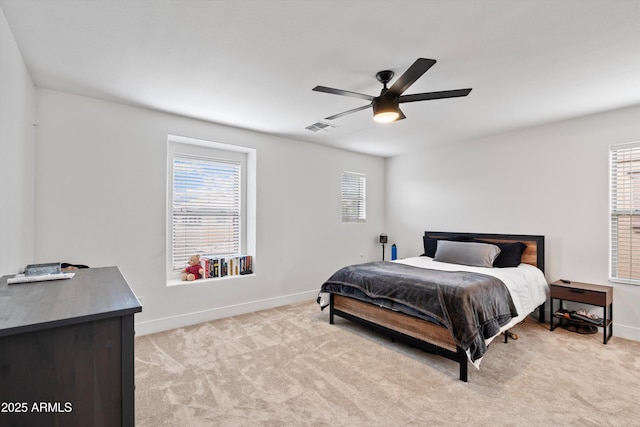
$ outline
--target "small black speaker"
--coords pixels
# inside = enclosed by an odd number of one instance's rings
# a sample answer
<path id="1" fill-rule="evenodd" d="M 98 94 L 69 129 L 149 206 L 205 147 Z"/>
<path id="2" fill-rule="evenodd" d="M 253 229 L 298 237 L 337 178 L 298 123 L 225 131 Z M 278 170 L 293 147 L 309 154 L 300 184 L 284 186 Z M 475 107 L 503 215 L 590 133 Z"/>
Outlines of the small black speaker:
<path id="1" fill-rule="evenodd" d="M 379 238 L 379 242 L 382 244 L 386 244 L 388 240 L 387 239 L 387 235 L 383 233 L 384 234 L 380 234 Z"/>

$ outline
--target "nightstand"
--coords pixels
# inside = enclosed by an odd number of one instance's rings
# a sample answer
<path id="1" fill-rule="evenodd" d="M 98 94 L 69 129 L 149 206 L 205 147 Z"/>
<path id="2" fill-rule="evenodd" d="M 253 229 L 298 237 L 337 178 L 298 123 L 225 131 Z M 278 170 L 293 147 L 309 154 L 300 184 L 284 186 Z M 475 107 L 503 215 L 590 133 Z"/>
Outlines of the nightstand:
<path id="1" fill-rule="evenodd" d="M 560 302 L 559 308 L 563 308 L 563 301 L 570 301 L 602 307 L 604 309 L 603 338 L 603 343 L 606 344 L 613 334 L 612 329 L 612 310 L 613 288 L 610 286 L 599 285 L 576 282 L 565 283 L 560 280 L 550 284 L 550 297 L 551 301 L 550 314 L 550 330 L 553 331 L 562 321 L 561 319 L 557 325 L 553 320 L 557 318 L 554 315 L 554 300 L 559 298 Z M 585 324 L 591 324 L 585 321 L 581 321 Z"/>

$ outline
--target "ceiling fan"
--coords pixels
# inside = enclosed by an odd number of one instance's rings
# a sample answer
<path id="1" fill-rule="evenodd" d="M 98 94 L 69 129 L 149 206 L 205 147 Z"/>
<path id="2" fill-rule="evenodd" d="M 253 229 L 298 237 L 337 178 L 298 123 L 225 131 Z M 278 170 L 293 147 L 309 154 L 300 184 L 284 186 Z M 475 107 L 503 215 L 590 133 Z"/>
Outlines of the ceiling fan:
<path id="1" fill-rule="evenodd" d="M 394 72 L 390 70 L 384 70 L 377 73 L 376 77 L 383 85 L 380 95 L 375 97 L 365 94 L 322 86 L 316 86 L 313 90 L 315 91 L 358 98 L 370 101 L 369 104 L 327 117 L 326 120 L 331 120 L 372 107 L 374 114 L 374 120 L 384 123 L 391 122 L 407 118 L 399 108 L 400 103 L 467 96 L 472 88 L 403 95 L 403 93 L 437 61 L 432 59 L 419 58 L 393 83 L 392 87 L 386 88 L 388 84 L 394 76 Z"/>

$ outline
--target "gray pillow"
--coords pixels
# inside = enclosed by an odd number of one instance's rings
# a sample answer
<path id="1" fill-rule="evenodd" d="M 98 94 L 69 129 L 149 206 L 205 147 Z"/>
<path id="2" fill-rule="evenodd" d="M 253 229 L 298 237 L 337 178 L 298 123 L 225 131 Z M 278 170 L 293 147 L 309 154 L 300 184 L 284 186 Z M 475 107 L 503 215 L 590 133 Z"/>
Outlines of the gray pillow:
<path id="1" fill-rule="evenodd" d="M 441 240 L 437 242 L 437 248 L 434 259 L 436 261 L 482 267 L 492 268 L 494 260 L 500 253 L 500 248 L 496 245 L 485 243 L 467 242 L 449 241 Z"/>

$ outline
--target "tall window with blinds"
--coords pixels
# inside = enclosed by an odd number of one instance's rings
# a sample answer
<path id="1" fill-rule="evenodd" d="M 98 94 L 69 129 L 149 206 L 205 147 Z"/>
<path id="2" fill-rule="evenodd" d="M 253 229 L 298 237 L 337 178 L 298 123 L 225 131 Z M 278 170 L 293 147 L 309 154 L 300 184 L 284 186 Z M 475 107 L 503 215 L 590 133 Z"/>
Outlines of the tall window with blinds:
<path id="1" fill-rule="evenodd" d="M 361 223 L 365 222 L 366 216 L 366 175 L 350 172 L 343 172 L 341 184 L 342 202 L 342 222 L 353 223 Z"/>
<path id="2" fill-rule="evenodd" d="M 199 254 L 214 257 L 239 256 L 241 251 L 241 164 L 237 162 L 180 154 L 174 154 L 173 159 L 172 222 L 172 270 L 177 271 L 185 267 L 190 255 Z"/>
<path id="3" fill-rule="evenodd" d="M 610 147 L 610 206 L 611 252 L 610 267 L 612 280 L 640 284 L 640 142 L 615 145 Z"/>

